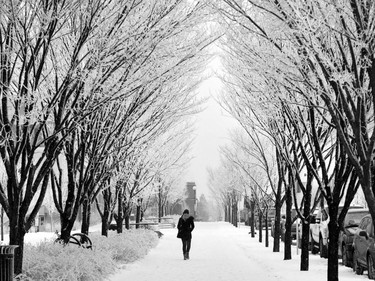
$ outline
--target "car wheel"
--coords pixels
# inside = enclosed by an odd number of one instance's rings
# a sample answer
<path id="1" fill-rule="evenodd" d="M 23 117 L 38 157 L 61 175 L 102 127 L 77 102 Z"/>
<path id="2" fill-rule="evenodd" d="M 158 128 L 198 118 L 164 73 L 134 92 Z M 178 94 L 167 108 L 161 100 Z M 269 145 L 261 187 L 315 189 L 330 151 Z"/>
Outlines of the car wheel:
<path id="1" fill-rule="evenodd" d="M 358 253 L 354 252 L 353 259 L 353 269 L 357 275 L 362 275 L 363 273 L 363 267 L 362 269 L 361 265 L 359 265 L 357 258 L 357 254 Z"/>
<path id="2" fill-rule="evenodd" d="M 349 266 L 348 261 L 346 246 L 344 243 L 342 246 L 342 264 L 347 267 Z"/>
<path id="3" fill-rule="evenodd" d="M 323 244 L 323 240 L 321 237 L 319 240 L 319 245 L 320 257 L 323 258 L 328 258 L 328 251 L 327 247 L 328 249 L 327 245 L 325 245 Z"/>
<path id="4" fill-rule="evenodd" d="M 375 275 L 374 262 L 372 256 L 369 254 L 367 258 L 368 277 L 368 278 L 373 280 L 375 279 Z"/>

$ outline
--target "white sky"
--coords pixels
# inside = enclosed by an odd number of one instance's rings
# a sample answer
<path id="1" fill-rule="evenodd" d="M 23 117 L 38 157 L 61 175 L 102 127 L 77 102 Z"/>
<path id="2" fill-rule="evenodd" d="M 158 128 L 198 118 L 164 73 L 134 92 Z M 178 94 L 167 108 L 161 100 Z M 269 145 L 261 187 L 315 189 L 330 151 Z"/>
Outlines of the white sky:
<path id="1" fill-rule="evenodd" d="M 212 76 L 200 85 L 199 94 L 202 98 L 207 96 L 208 100 L 204 107 L 204 110 L 195 117 L 195 138 L 191 152 L 194 158 L 191 162 L 189 169 L 186 175 L 186 181 L 194 181 L 197 186 L 197 191 L 198 195 L 202 193 L 209 197 L 209 190 L 207 186 L 208 178 L 207 168 L 212 167 L 213 168 L 219 166 L 220 158 L 219 147 L 230 142 L 229 138 L 230 138 L 229 130 L 237 126 L 236 121 L 226 112 L 222 109 L 215 99 L 220 95 L 220 91 L 222 91 L 221 82 L 217 77 Z"/>

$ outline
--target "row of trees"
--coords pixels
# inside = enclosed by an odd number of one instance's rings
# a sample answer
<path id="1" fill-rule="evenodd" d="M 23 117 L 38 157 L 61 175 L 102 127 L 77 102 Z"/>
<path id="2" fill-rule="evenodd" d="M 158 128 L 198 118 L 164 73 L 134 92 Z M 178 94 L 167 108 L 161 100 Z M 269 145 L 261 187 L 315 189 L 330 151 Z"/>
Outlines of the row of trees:
<path id="1" fill-rule="evenodd" d="M 15 273 L 21 273 L 24 237 L 33 224 L 47 192 L 52 192 L 54 204 L 61 217 L 61 238 L 68 240 L 79 210 L 82 209 L 82 233 L 88 233 L 91 207 L 96 205 L 102 218 L 102 233 L 106 236 L 110 222 L 114 217 L 120 233 L 133 203 L 162 188 L 165 196 L 170 195 L 187 160 L 186 153 L 190 144 L 189 136 L 190 126 L 186 117 L 196 111 L 199 101 L 195 95 L 195 89 L 201 79 L 199 75 L 208 57 L 206 47 L 215 41 L 215 37 L 202 28 L 205 13 L 204 4 L 199 1 L 92 0 L 54 1 L 27 0 L 23 1 L 2 1 L 0 8 L 0 149 L 3 180 L 0 184 L 0 203 L 10 222 L 10 244 L 19 246 L 15 259 Z"/>
<path id="2" fill-rule="evenodd" d="M 328 205 L 330 218 L 327 280 L 338 280 L 338 240 L 339 232 L 348 209 L 359 188 L 363 191 L 371 216 L 375 220 L 374 157 L 375 134 L 374 127 L 375 91 L 375 38 L 374 17 L 375 3 L 371 1 L 352 1 L 346 0 L 330 1 L 312 0 L 306 1 L 284 0 L 248 1 L 224 0 L 211 6 L 217 18 L 218 27 L 224 29 L 221 41 L 224 73 L 220 76 L 226 86 L 221 103 L 240 123 L 244 132 L 233 136 L 234 146 L 222 149 L 225 156 L 224 166 L 236 165 L 244 180 L 233 172 L 233 178 L 241 182 L 236 186 L 249 187 L 257 202 L 268 207 L 270 201 L 276 210 L 275 225 L 275 237 L 279 237 L 280 208 L 284 203 L 286 207 L 286 226 L 287 232 L 295 218 L 290 216 L 293 205 L 302 223 L 302 239 L 301 270 L 308 270 L 308 250 L 310 217 L 317 204 Z M 291 259 L 290 241 L 286 241 L 284 259 Z M 301 202 L 297 202 L 296 189 L 303 193 Z M 278 251 L 279 240 L 275 238 L 274 251 Z M 318 194 L 312 194 L 314 184 L 318 186 Z M 226 181 L 228 188 L 233 183 Z"/>

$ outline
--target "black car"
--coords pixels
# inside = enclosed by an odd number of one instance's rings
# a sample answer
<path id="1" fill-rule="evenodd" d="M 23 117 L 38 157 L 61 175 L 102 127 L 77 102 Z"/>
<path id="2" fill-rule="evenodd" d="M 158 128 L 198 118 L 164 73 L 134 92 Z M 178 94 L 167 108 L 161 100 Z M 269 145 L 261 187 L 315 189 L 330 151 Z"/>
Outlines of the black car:
<path id="1" fill-rule="evenodd" d="M 374 223 L 370 214 L 362 218 L 353 239 L 353 270 L 358 274 L 363 274 L 363 270 L 367 270 L 369 279 L 375 279 L 375 270 L 374 266 L 375 256 L 375 246 Z"/>
<path id="2" fill-rule="evenodd" d="M 353 241 L 354 235 L 358 229 L 359 223 L 363 217 L 369 214 L 369 209 L 349 209 L 344 221 L 343 226 L 340 232 L 339 241 L 340 248 L 339 249 L 342 259 L 342 264 L 348 267 L 353 267 Z"/>

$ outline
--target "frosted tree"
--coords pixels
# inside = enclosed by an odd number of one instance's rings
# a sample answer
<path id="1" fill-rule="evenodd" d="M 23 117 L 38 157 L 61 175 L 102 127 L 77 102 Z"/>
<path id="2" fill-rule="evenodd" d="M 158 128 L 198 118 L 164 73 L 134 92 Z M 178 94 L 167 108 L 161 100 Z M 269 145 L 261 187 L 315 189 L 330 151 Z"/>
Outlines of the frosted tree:
<path id="1" fill-rule="evenodd" d="M 29 230 L 42 203 L 48 184 L 48 175 L 61 148 L 61 143 L 67 135 L 60 130 L 70 122 L 64 118 L 68 115 L 72 116 L 76 113 L 70 110 L 74 104 L 68 96 L 71 91 L 72 82 L 77 76 L 77 64 L 72 64 L 69 70 L 70 76 L 62 85 L 58 83 L 54 84 L 49 83 L 55 78 L 61 82 L 64 78 L 55 74 L 56 66 L 52 50 L 57 49 L 58 41 L 64 40 L 69 32 L 65 27 L 75 12 L 81 8 L 80 1 L 59 2 L 55 1 L 50 2 L 46 1 L 6 2 L 2 1 L 0 9 L 0 41 L 1 71 L 0 92 L 2 102 L 1 119 L 1 140 L 0 151 L 7 178 L 7 185 L 0 187 L 0 201 L 10 221 L 10 244 L 19 246 L 15 259 L 15 273 L 22 273 L 22 264 L 24 235 Z M 58 118 L 58 122 L 53 122 L 54 116 Z"/>
<path id="2" fill-rule="evenodd" d="M 340 151 L 338 155 L 347 154 L 350 161 L 349 165 L 353 165 L 365 194 L 368 202 L 372 202 L 371 180 L 373 144 L 370 140 L 373 133 L 370 125 L 372 99 L 368 98 L 372 88 L 371 84 L 372 46 L 367 42 L 372 42 L 373 32 L 363 27 L 372 19 L 366 15 L 374 8 L 372 3 L 341 1 L 333 3 L 328 3 L 321 1 L 306 2 L 294 1 L 282 1 L 278 2 L 266 1 L 250 1 L 247 5 L 234 1 L 224 1 L 233 10 L 243 15 L 247 15 L 248 32 L 262 39 L 281 59 L 276 60 L 279 68 L 272 67 L 273 72 L 267 71 L 267 77 L 273 76 L 278 82 L 292 90 L 308 102 L 323 116 L 327 113 L 331 116 L 325 120 L 329 126 L 334 126 L 337 131 L 337 140 L 340 144 Z M 338 207 L 341 193 L 332 190 L 327 177 L 321 182 L 332 220 L 329 226 L 330 234 L 337 233 L 350 203 L 350 196 L 345 201 L 345 206 L 339 214 Z M 329 246 L 328 280 L 337 280 L 337 246 Z M 269 24 L 272 20 L 279 28 L 271 30 Z M 361 44 L 354 44 L 353 38 L 360 38 Z M 255 8 L 256 13 L 250 14 L 251 8 Z M 260 20 L 266 16 L 270 16 L 261 23 Z M 358 165 L 360 159 L 366 165 Z M 340 165 L 347 166 L 344 160 Z M 299 87 L 302 83 L 304 91 Z M 282 27 L 283 32 L 279 32 Z"/>
<path id="3" fill-rule="evenodd" d="M 221 161 L 219 166 L 215 168 L 208 168 L 208 174 L 209 178 L 208 185 L 212 195 L 217 202 L 217 203 L 221 205 L 224 215 L 225 221 L 232 223 L 236 228 L 238 225 L 238 203 L 242 200 L 245 193 L 245 189 L 246 185 L 241 179 L 241 175 L 240 171 L 234 164 L 223 157 L 222 161 Z"/>
<path id="4" fill-rule="evenodd" d="M 23 237 L 30 227 L 42 203 L 51 173 L 56 173 L 59 168 L 53 168 L 55 161 L 63 149 L 66 153 L 69 141 L 73 156 L 78 151 L 73 147 L 82 147 L 75 137 L 82 136 L 82 128 L 87 128 L 87 120 L 106 103 L 121 99 L 127 106 L 128 117 L 136 112 L 131 123 L 145 114 L 150 105 L 158 104 L 152 108 L 169 107 L 166 101 L 174 100 L 160 94 L 167 80 L 181 86 L 181 78 L 184 74 L 196 72 L 204 62 L 203 50 L 215 39 L 200 27 L 203 20 L 204 6 L 201 2 L 177 1 L 160 1 L 156 2 L 117 0 L 73 1 L 29 1 L 24 3 L 2 2 L 0 13 L 1 27 L 1 93 L 2 101 L 1 124 L 1 148 L 2 160 L 7 176 L 7 186 L 0 187 L 0 201 L 10 220 L 10 243 L 20 246 L 16 256 L 16 273 L 20 273 L 22 269 Z M 156 115 L 149 112 L 146 120 L 168 118 L 162 113 Z M 72 186 L 67 196 L 74 199 L 78 190 Z M 65 210 L 75 209 L 77 205 L 68 200 Z M 81 157 L 81 167 L 88 160 Z M 83 177 L 83 172 L 72 177 Z M 187 90 L 192 84 L 180 88 Z M 188 95 L 180 97 L 189 100 Z"/>

